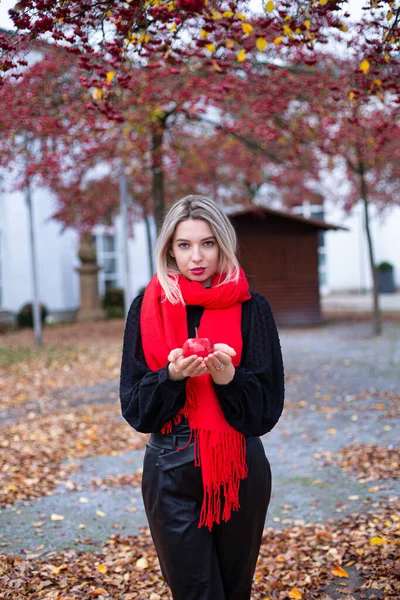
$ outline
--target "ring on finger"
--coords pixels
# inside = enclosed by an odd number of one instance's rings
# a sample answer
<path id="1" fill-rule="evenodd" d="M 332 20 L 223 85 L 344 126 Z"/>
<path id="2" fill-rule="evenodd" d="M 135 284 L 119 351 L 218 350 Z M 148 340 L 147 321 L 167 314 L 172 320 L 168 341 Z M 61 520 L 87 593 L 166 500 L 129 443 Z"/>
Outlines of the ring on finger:
<path id="1" fill-rule="evenodd" d="M 219 366 L 215 367 L 218 371 L 219 370 L 223 369 L 225 365 L 224 364 L 222 361 Z"/>

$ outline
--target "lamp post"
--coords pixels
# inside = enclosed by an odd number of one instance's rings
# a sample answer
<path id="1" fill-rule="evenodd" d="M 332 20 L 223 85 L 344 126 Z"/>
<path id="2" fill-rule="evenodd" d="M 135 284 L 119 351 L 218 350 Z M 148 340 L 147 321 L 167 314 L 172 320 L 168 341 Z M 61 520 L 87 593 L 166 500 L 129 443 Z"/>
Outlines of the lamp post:
<path id="1" fill-rule="evenodd" d="M 25 198 L 28 211 L 29 234 L 31 265 L 32 278 L 33 296 L 33 318 L 35 341 L 36 346 L 42 346 L 42 327 L 39 295 L 38 274 L 37 261 L 36 244 L 35 229 L 34 225 L 32 199 L 30 180 L 28 181 Z"/>
<path id="2" fill-rule="evenodd" d="M 124 305 L 125 316 L 127 316 L 130 304 L 132 300 L 131 294 L 130 275 L 129 244 L 128 243 L 129 238 L 128 225 L 128 184 L 126 175 L 123 172 L 120 177 L 120 184 L 119 188 L 120 194 L 120 211 L 122 230 L 123 270 Z"/>

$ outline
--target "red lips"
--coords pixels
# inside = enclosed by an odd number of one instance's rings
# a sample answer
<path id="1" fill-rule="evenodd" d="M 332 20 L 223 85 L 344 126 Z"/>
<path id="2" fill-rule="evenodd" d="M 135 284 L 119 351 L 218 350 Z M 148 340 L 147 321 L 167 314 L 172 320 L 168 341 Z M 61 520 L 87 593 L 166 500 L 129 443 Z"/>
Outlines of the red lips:
<path id="1" fill-rule="evenodd" d="M 196 268 L 194 269 L 190 269 L 191 272 L 195 275 L 200 275 L 204 273 L 205 269 L 206 268 Z"/>

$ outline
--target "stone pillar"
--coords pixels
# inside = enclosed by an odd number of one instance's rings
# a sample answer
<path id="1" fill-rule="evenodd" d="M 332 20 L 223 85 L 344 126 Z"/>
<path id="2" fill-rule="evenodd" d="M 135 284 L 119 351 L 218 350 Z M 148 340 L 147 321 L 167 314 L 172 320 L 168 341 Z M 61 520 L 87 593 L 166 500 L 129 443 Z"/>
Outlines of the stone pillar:
<path id="1" fill-rule="evenodd" d="M 82 263 L 82 265 L 76 269 L 79 274 L 80 282 L 80 306 L 77 315 L 77 322 L 92 322 L 105 319 L 105 313 L 101 305 L 98 289 L 98 273 L 101 268 L 96 263 L 97 259 L 96 254 L 96 248 L 93 242 L 92 234 L 88 232 L 83 235 L 79 248 L 78 255 Z"/>

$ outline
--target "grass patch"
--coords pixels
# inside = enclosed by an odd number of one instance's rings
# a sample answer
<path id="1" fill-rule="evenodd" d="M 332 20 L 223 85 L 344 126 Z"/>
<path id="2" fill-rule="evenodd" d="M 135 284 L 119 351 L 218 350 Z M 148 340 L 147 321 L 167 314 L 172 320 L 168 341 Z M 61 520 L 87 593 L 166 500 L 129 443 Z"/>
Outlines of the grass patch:
<path id="1" fill-rule="evenodd" d="M 39 348 L 23 347 L 14 347 L 0 346 L 0 366 L 9 366 L 21 362 L 29 361 L 37 359 L 45 360 L 46 365 L 50 365 L 55 360 L 70 358 L 77 354 L 77 349 L 73 346 L 63 348 L 59 348 L 55 346 L 44 346 Z"/>

